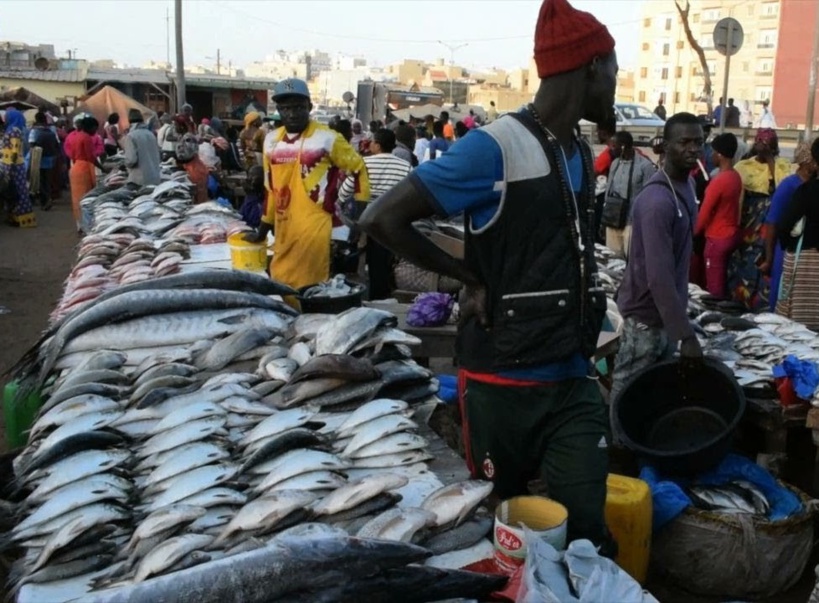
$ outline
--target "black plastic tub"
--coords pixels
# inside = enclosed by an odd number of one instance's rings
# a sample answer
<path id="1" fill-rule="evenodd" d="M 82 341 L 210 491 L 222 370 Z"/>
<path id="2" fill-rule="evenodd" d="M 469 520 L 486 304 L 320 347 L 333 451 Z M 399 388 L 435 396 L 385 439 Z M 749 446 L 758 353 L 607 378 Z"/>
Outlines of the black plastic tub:
<path id="1" fill-rule="evenodd" d="M 366 288 L 363 284 L 356 283 L 347 280 L 347 284 L 352 287 L 352 292 L 348 295 L 333 297 L 311 297 L 307 298 L 303 297 L 303 293 L 316 285 L 310 285 L 300 288 L 297 298 L 300 304 L 302 313 L 315 313 L 338 314 L 353 307 L 361 307 Z"/>
<path id="2" fill-rule="evenodd" d="M 732 372 L 719 361 L 706 358 L 698 369 L 684 369 L 678 360 L 665 361 L 643 370 L 632 377 L 614 401 L 613 421 L 615 430 L 626 447 L 634 451 L 640 457 L 666 475 L 693 476 L 716 466 L 730 450 L 733 435 L 745 411 L 746 399 Z"/>

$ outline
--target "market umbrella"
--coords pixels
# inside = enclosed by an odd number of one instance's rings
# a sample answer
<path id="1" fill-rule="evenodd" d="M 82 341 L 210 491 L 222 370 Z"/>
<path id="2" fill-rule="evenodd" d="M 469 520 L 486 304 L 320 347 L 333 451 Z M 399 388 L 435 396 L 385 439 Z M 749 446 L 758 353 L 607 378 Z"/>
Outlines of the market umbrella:
<path id="1" fill-rule="evenodd" d="M 135 108 L 141 111 L 146 120 L 150 115 L 155 114 L 153 110 L 115 88 L 111 86 L 104 86 L 93 94 L 81 100 L 70 115 L 73 116 L 82 112 L 89 113 L 97 119 L 102 127 L 111 113 L 117 112 L 120 117 L 120 130 L 130 127 L 127 117 L 129 109 Z"/>
<path id="2" fill-rule="evenodd" d="M 0 110 L 7 110 L 13 108 L 22 111 L 35 110 L 39 109 L 36 106 L 29 103 L 17 100 L 13 100 L 11 101 L 6 101 L 0 102 Z"/>

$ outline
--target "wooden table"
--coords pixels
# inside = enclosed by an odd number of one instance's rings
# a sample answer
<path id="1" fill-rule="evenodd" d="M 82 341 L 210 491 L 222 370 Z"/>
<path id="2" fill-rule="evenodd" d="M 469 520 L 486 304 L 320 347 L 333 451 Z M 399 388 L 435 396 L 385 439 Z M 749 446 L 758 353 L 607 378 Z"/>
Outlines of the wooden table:
<path id="1" fill-rule="evenodd" d="M 439 327 L 416 327 L 407 325 L 406 319 L 410 304 L 387 302 L 365 302 L 365 306 L 378 308 L 395 314 L 398 319 L 398 328 L 421 339 L 421 344 L 413 348 L 413 358 L 420 364 L 428 366 L 430 358 L 444 358 L 455 359 L 455 341 L 457 333 L 457 325 L 449 323 Z M 602 332 L 598 339 L 597 350 L 595 354 L 595 362 L 606 358 L 609 368 L 609 375 L 619 344 L 619 335 L 614 333 Z"/>

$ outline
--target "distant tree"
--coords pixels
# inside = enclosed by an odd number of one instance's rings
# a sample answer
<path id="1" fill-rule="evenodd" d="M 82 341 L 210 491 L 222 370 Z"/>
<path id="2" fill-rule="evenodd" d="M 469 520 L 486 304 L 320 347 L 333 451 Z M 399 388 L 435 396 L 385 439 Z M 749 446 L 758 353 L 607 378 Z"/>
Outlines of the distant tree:
<path id="1" fill-rule="evenodd" d="M 713 115 L 713 100 L 711 75 L 704 50 L 695 38 L 691 29 L 689 21 L 690 4 L 689 0 L 685 0 L 684 9 L 678 0 L 675 0 L 675 5 L 680 15 L 686 36 L 689 44 L 699 58 L 704 81 L 703 90 L 703 96 L 707 105 L 708 115 Z"/>

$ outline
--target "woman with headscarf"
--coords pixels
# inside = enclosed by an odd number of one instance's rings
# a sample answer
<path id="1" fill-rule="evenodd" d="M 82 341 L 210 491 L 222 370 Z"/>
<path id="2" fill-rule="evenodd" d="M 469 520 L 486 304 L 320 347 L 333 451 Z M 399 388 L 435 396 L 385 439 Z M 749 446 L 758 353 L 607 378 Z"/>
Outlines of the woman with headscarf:
<path id="1" fill-rule="evenodd" d="M 356 151 L 360 153 L 361 151 L 361 143 L 365 138 L 363 123 L 360 119 L 353 119 L 351 123 L 352 132 L 352 136 L 349 142 Z"/>
<path id="2" fill-rule="evenodd" d="M 157 142 L 160 149 L 161 156 L 161 160 L 164 161 L 173 156 L 175 145 L 174 141 L 170 139 L 168 135 L 174 130 L 174 125 L 172 116 L 166 112 L 160 118 L 161 125 L 157 133 Z"/>
<path id="3" fill-rule="evenodd" d="M 69 174 L 72 202 L 72 209 L 78 232 L 81 232 L 81 212 L 80 201 L 86 194 L 96 186 L 96 168 L 103 169 L 95 145 L 94 140 L 99 124 L 95 117 L 89 116 L 81 120 L 71 148 L 69 158 L 73 161 Z"/>
<path id="4" fill-rule="evenodd" d="M 740 242 L 729 266 L 728 281 L 729 292 L 735 300 L 745 304 L 751 311 L 770 307 L 769 295 L 770 289 L 769 279 L 759 269 L 765 258 L 765 243 L 764 222 L 771 202 L 771 198 L 780 184 L 791 172 L 791 166 L 789 162 L 779 157 L 778 138 L 775 131 L 770 129 L 760 129 L 756 136 L 751 157 L 738 162 L 735 167 L 743 181 L 744 197 L 740 220 Z"/>
<path id="5" fill-rule="evenodd" d="M 781 315 L 803 324 L 815 331 L 819 331 L 819 201 L 819 182 L 815 175 L 796 190 L 791 201 L 786 207 L 776 225 L 777 237 L 785 251 L 776 312 Z M 819 139 L 813 141 L 810 151 L 814 165 L 819 164 Z"/>
<path id="6" fill-rule="evenodd" d="M 248 169 L 258 164 L 257 153 L 261 154 L 262 148 L 257 146 L 255 138 L 258 131 L 262 124 L 262 118 L 261 114 L 255 111 L 250 111 L 244 117 L 244 127 L 239 136 L 240 147 L 243 153 L 245 166 Z"/>
<path id="7" fill-rule="evenodd" d="M 782 180 L 774 194 L 765 221 L 766 230 L 765 247 L 765 260 L 760 267 L 761 272 L 766 275 L 770 275 L 770 310 L 776 312 L 785 252 L 777 240 L 777 224 L 783 217 L 794 198 L 796 191 L 805 183 L 816 177 L 817 171 L 817 165 L 811 154 L 811 145 L 802 141 L 797 147 L 794 154 L 793 162 L 797 167 L 796 172 Z"/>
<path id="8" fill-rule="evenodd" d="M 184 134 L 176 144 L 176 149 L 175 154 L 178 166 L 186 172 L 189 179 L 194 186 L 194 203 L 202 203 L 208 201 L 208 192 L 207 188 L 209 171 L 207 166 L 202 162 L 199 156 L 199 145 L 197 142 L 196 137 L 190 134 Z"/>
<path id="9" fill-rule="evenodd" d="M 13 108 L 7 110 L 5 114 L 5 121 L 0 120 L 0 171 L 0 189 L 6 189 L 5 195 L 8 200 L 8 221 L 12 226 L 21 227 L 36 227 L 36 219 L 30 199 L 28 183 L 26 175 L 25 154 L 24 148 L 26 140 L 25 129 L 25 119 L 22 113 Z"/>
<path id="10" fill-rule="evenodd" d="M 119 114 L 115 112 L 110 114 L 104 127 L 104 146 L 107 156 L 112 156 L 116 154 L 120 147 L 120 140 L 122 133 L 119 126 L 120 118 Z"/>
<path id="11" fill-rule="evenodd" d="M 239 171 L 243 170 L 239 151 L 236 143 L 229 140 L 222 121 L 218 118 L 214 117 L 211 121 L 210 128 L 212 130 L 214 137 L 211 142 L 216 154 L 220 161 L 220 165 L 223 170 L 230 171 Z"/>
<path id="12" fill-rule="evenodd" d="M 197 126 L 193 117 L 193 108 L 188 102 L 182 105 L 180 114 L 177 116 L 184 125 L 186 131 L 182 133 L 189 133 L 195 136 L 197 135 Z"/>

